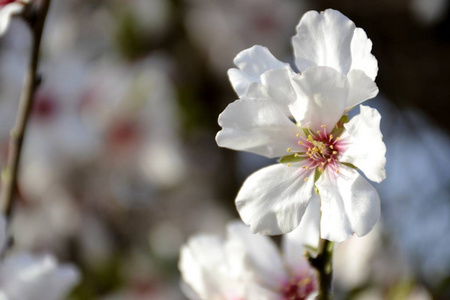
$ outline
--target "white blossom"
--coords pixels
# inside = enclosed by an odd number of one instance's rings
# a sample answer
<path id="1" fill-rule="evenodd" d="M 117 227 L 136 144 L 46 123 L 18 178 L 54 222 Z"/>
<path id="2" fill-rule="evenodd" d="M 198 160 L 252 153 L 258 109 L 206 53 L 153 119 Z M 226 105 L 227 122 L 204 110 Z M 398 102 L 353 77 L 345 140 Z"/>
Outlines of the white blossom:
<path id="1" fill-rule="evenodd" d="M 377 110 L 361 105 L 361 113 L 348 122 L 347 111 L 362 102 L 377 95 L 378 89 L 374 81 L 378 70 L 376 58 L 370 53 L 372 45 L 362 28 L 356 28 L 353 22 L 337 11 L 329 9 L 321 13 L 311 11 L 302 16 L 293 40 L 296 64 L 301 73 L 295 73 L 290 66 L 276 59 L 265 47 L 255 46 L 239 53 L 234 60 L 239 69 L 230 69 L 228 73 L 231 82 L 240 99 L 229 105 L 219 117 L 219 124 L 223 129 L 215 136 L 219 146 L 232 149 L 251 152 L 271 158 L 280 157 L 281 164 L 270 166 L 254 173 L 245 181 L 236 198 L 237 209 L 244 222 L 251 226 L 252 231 L 270 235 L 290 232 L 298 226 L 308 206 L 314 201 L 320 201 L 321 216 L 313 221 L 320 224 L 321 238 L 341 242 L 353 234 L 360 236 L 367 234 L 379 219 L 380 205 L 377 191 L 357 172 L 358 167 L 371 181 L 380 182 L 385 178 L 385 147 L 379 127 L 381 117 Z"/>
<path id="2" fill-rule="evenodd" d="M 79 272 L 74 266 L 67 264 L 60 265 L 52 255 L 34 255 L 27 253 L 13 253 L 6 256 L 0 263 L 0 299 L 5 300 L 63 300 L 68 293 L 79 281 Z M 1 214 L 0 219 L 0 248 L 3 252 L 7 241 L 6 224 L 5 218 Z"/>
<path id="3" fill-rule="evenodd" d="M 184 281 L 184 292 L 191 299 L 225 300 L 248 299 L 313 299 L 316 294 L 317 284 L 315 274 L 303 256 L 305 249 L 303 245 L 311 241 L 313 245 L 317 246 L 318 238 L 318 232 L 306 224 L 295 231 L 285 236 L 283 240 L 283 256 L 275 245 L 268 237 L 251 233 L 248 227 L 239 222 L 231 222 L 227 228 L 228 237 L 225 241 L 217 236 L 202 234 L 191 237 L 186 245 L 181 248 L 179 267 Z"/>

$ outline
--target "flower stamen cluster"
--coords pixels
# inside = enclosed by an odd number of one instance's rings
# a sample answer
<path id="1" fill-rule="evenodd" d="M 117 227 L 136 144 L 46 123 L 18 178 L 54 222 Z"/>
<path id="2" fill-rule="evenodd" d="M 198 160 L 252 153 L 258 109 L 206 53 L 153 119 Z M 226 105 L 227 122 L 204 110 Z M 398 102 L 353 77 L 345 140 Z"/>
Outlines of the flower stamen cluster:
<path id="1" fill-rule="evenodd" d="M 299 277 L 294 279 L 283 286 L 281 293 L 283 295 L 283 299 L 290 300 L 305 300 L 317 289 L 315 280 L 312 280 L 310 275 L 305 277 Z"/>
<path id="2" fill-rule="evenodd" d="M 339 153 L 345 150 L 345 141 L 341 140 L 340 136 L 336 134 L 338 127 L 329 132 L 326 125 L 322 123 L 321 130 L 313 131 L 308 125 L 306 128 L 302 128 L 304 134 L 297 133 L 296 137 L 298 140 L 297 145 L 301 148 L 293 154 L 294 159 L 301 160 L 306 160 L 306 164 L 302 165 L 302 169 L 307 170 L 317 170 L 322 174 L 326 168 L 337 174 L 339 173 L 339 161 L 338 159 Z M 287 148 L 287 152 L 291 153 L 293 152 L 292 148 Z M 291 161 L 286 165 L 291 166 Z M 310 177 L 305 177 L 306 182 Z"/>

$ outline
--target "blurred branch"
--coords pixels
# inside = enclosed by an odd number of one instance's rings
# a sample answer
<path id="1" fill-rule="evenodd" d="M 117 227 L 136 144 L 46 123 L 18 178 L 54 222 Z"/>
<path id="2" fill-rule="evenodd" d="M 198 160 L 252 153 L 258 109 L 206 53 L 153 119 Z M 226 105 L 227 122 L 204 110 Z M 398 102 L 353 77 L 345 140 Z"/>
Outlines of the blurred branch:
<path id="1" fill-rule="evenodd" d="M 2 181 L 1 200 L 3 212 L 9 217 L 12 210 L 14 195 L 16 189 L 17 183 L 18 170 L 27 123 L 29 118 L 36 89 L 40 82 L 40 78 L 37 74 L 37 70 L 39 61 L 39 52 L 42 35 L 46 17 L 50 4 L 50 0 L 41 0 L 37 6 L 34 2 L 31 2 L 29 9 L 24 16 L 30 27 L 32 34 L 32 46 L 28 70 L 25 78 L 15 124 L 10 134 L 10 139 L 6 166 L 2 172 Z"/>
<path id="2" fill-rule="evenodd" d="M 332 299 L 332 263 L 333 243 L 328 240 L 324 239 L 320 239 L 320 242 L 317 257 L 312 257 L 308 255 L 308 260 L 312 266 L 317 270 L 319 284 L 317 300 L 328 300 Z"/>

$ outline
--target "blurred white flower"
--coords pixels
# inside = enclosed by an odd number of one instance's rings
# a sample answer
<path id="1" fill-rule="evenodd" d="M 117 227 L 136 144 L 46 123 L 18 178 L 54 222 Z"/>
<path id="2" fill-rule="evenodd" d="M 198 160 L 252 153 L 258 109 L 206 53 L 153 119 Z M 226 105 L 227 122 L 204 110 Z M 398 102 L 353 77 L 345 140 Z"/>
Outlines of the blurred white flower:
<path id="1" fill-rule="evenodd" d="M 416 19 L 421 22 L 427 25 L 436 23 L 444 19 L 448 10 L 449 6 L 449 0 L 413 0 L 409 2 L 411 12 Z"/>
<path id="2" fill-rule="evenodd" d="M 55 253 L 64 253 L 68 246 L 65 242 L 71 238 L 75 237 L 79 231 L 82 224 L 80 208 L 72 197 L 60 182 L 53 182 L 53 186 L 46 191 L 36 199 L 32 197 L 28 198 L 23 202 L 19 202 L 16 208 L 14 217 L 11 224 L 11 231 L 15 239 L 15 244 L 18 248 L 27 250 L 42 249 L 48 249 Z"/>
<path id="3" fill-rule="evenodd" d="M 234 299 L 311 299 L 315 298 L 317 285 L 315 274 L 302 254 L 305 252 L 304 242 L 313 239 L 318 242 L 318 232 L 297 230 L 285 236 L 283 243 L 283 257 L 279 252 L 275 245 L 268 237 L 251 233 L 248 227 L 239 222 L 231 222 L 227 228 L 228 237 L 225 241 L 216 236 L 202 234 L 191 237 L 186 245 L 181 248 L 179 266 L 185 284 L 184 289 L 185 294 L 191 299 L 229 300 Z"/>
<path id="4" fill-rule="evenodd" d="M 30 0 L 0 0 L 0 36 L 4 34 L 8 28 L 10 21 L 13 16 L 21 14 L 24 10 L 27 4 L 30 3 Z"/>
<path id="5" fill-rule="evenodd" d="M 369 279 L 373 271 L 373 266 L 375 253 L 381 248 L 382 243 L 380 226 L 378 224 L 369 234 L 363 237 L 354 236 L 348 239 L 344 242 L 337 245 L 333 254 L 333 272 L 334 284 L 342 287 L 346 291 L 363 286 Z"/>
<path id="6" fill-rule="evenodd" d="M 305 1 L 288 0 L 284 1 L 270 0 L 188 0 L 185 22 L 188 33 L 193 41 L 197 44 L 209 60 L 211 66 L 221 75 L 229 67 L 231 59 L 237 51 L 256 43 L 264 43 L 280 55 L 287 53 L 289 45 L 285 42 L 291 33 L 291 29 L 298 20 L 298 13 L 304 11 Z"/>
<path id="7" fill-rule="evenodd" d="M 19 254 L 8 254 L 0 263 L 0 299 L 11 300 L 62 300 L 79 281 L 79 272 L 74 266 L 66 264 L 59 265 L 54 257 L 50 255 L 45 255 L 39 256 L 26 253 Z M 4 249 L 7 240 L 6 225 L 6 221 L 2 214 L 0 217 L 0 248 Z"/>
<path id="8" fill-rule="evenodd" d="M 139 175 L 153 185 L 160 187 L 170 187 L 178 183 L 185 175 L 186 164 L 181 146 L 179 135 L 180 130 L 173 87 L 169 79 L 164 57 L 153 57 L 133 65 L 116 65 L 112 67 L 108 61 L 100 66 L 91 78 L 90 90 L 84 116 L 85 122 L 89 122 L 91 126 L 97 130 L 104 140 L 104 150 L 108 157 L 114 158 L 113 168 L 130 169 L 136 170 Z"/>

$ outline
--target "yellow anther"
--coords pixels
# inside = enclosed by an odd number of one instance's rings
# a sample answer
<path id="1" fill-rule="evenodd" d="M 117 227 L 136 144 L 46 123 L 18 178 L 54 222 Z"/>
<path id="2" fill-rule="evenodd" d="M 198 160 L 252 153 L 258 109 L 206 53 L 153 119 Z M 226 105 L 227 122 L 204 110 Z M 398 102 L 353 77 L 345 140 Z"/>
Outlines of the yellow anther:
<path id="1" fill-rule="evenodd" d="M 309 152 L 313 151 L 312 150 L 309 146 L 308 151 Z"/>
<path id="2" fill-rule="evenodd" d="M 339 169 L 337 169 L 336 172 L 336 174 L 339 174 Z"/>
<path id="3" fill-rule="evenodd" d="M 339 141 L 340 139 L 340 137 L 336 137 L 336 139 L 334 140 Z"/>
<path id="4" fill-rule="evenodd" d="M 292 151 L 291 150 L 290 146 L 289 149 L 288 147 L 286 151 L 288 152 Z"/>
<path id="5" fill-rule="evenodd" d="M 306 176 L 304 180 L 305 182 L 308 181 L 309 178 L 307 177 Z"/>
<path id="6" fill-rule="evenodd" d="M 323 162 L 321 162 L 321 166 L 324 166 L 326 164 Z"/>
<path id="7" fill-rule="evenodd" d="M 303 142 L 302 141 L 298 141 L 299 146 L 300 145 L 303 145 Z"/>
<path id="8" fill-rule="evenodd" d="M 300 134 L 298 133 L 297 132 L 296 137 L 300 137 Z"/>
<path id="9" fill-rule="evenodd" d="M 293 164 L 289 163 L 287 165 L 288 167 L 292 165 Z"/>
<path id="10" fill-rule="evenodd" d="M 294 157 L 298 157 L 299 155 L 300 154 L 296 153 L 295 152 Z"/>
<path id="11" fill-rule="evenodd" d="M 333 151 L 332 154 L 334 154 L 334 155 L 338 153 L 337 151 Z"/>
<path id="12" fill-rule="evenodd" d="M 330 145 L 329 148 L 332 149 L 334 148 L 333 145 Z"/>
<path id="13" fill-rule="evenodd" d="M 329 159 L 326 160 L 330 163 L 331 161 L 330 157 Z"/>
<path id="14" fill-rule="evenodd" d="M 325 128 L 326 126 L 327 125 L 323 124 L 322 123 L 321 128 Z"/>
<path id="15" fill-rule="evenodd" d="M 311 282 L 310 278 L 307 277 L 303 279 L 299 282 L 300 284 L 301 285 L 306 285 L 310 283 Z"/>
<path id="16" fill-rule="evenodd" d="M 309 166 L 302 166 L 303 169 L 309 169 Z"/>
<path id="17" fill-rule="evenodd" d="M 313 139 L 311 135 L 308 135 L 308 139 L 307 137 L 308 141 L 313 141 Z"/>
<path id="18" fill-rule="evenodd" d="M 330 139 L 333 139 L 333 135 L 331 133 L 329 136 Z"/>
<path id="19" fill-rule="evenodd" d="M 321 167 L 318 168 L 319 172 L 323 172 L 325 170 Z"/>
<path id="20" fill-rule="evenodd" d="M 322 132 L 319 130 L 317 130 L 317 134 L 320 134 Z"/>

